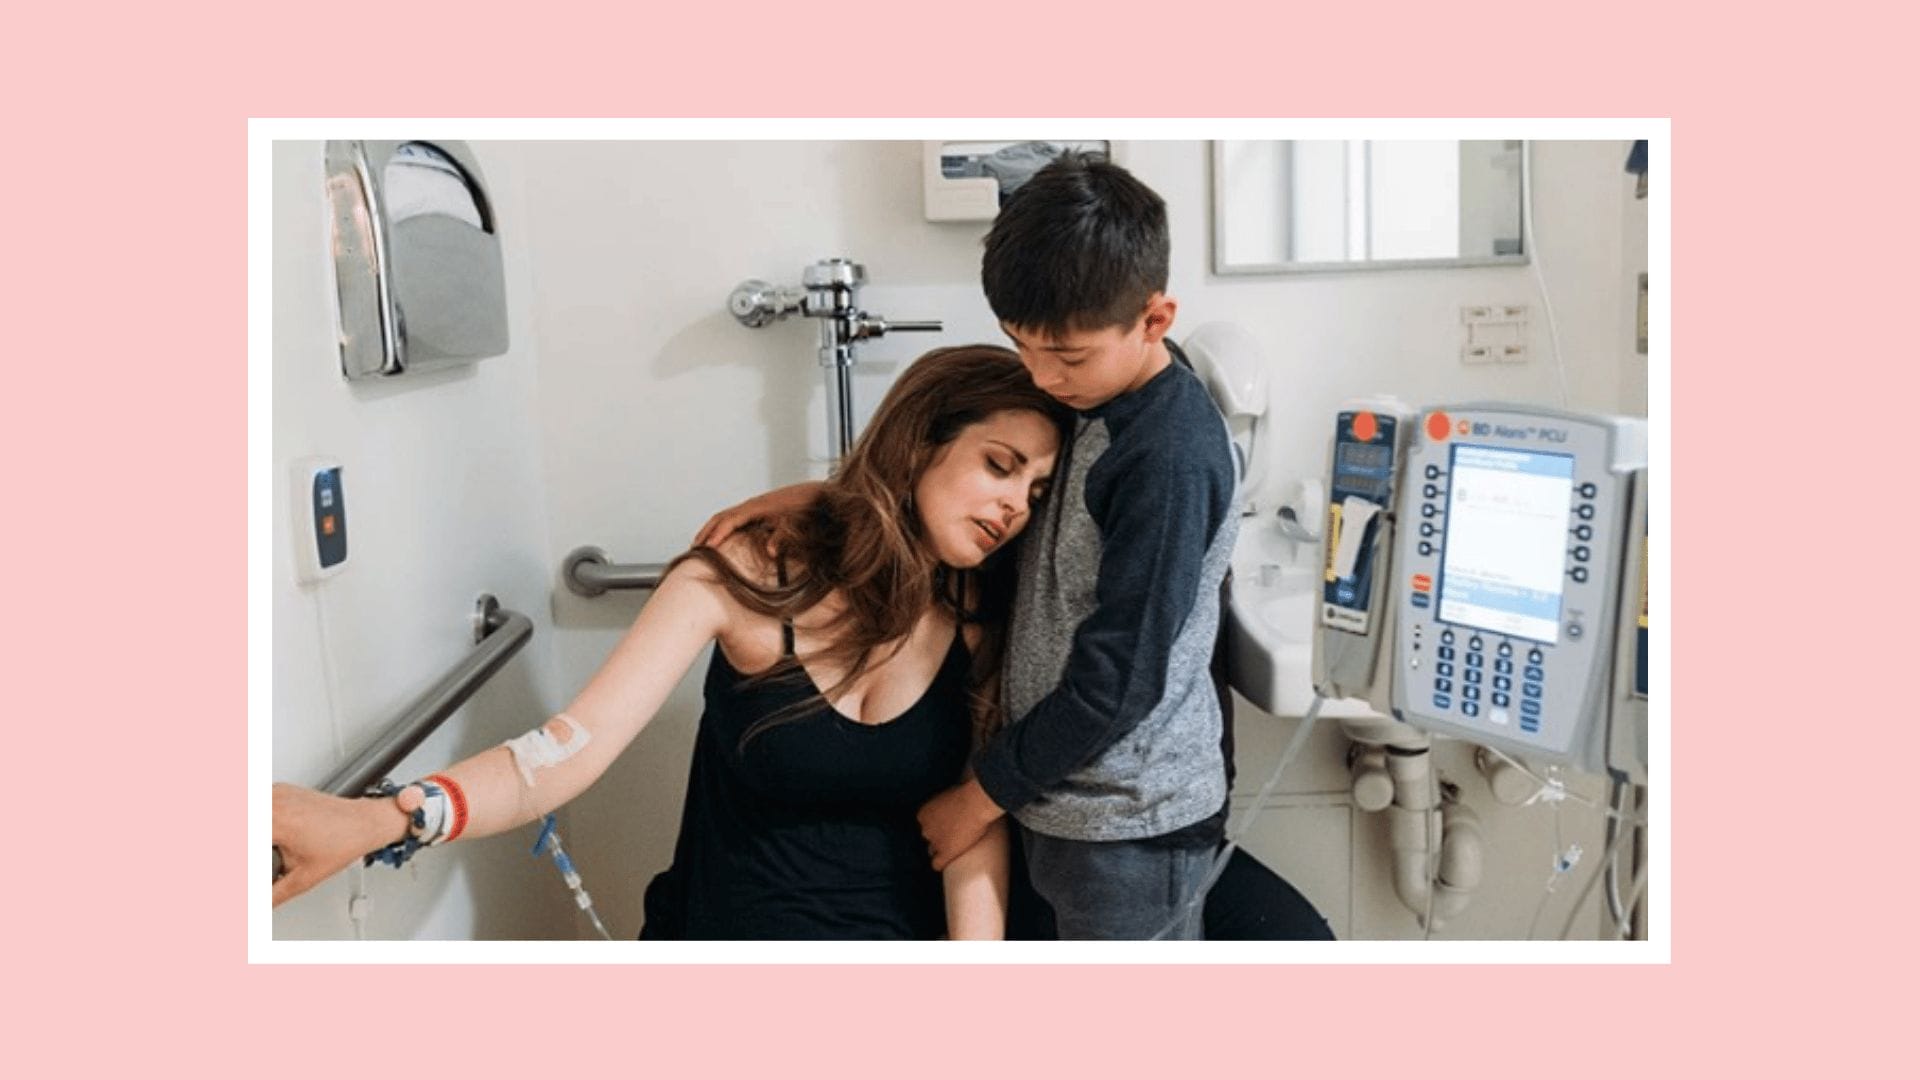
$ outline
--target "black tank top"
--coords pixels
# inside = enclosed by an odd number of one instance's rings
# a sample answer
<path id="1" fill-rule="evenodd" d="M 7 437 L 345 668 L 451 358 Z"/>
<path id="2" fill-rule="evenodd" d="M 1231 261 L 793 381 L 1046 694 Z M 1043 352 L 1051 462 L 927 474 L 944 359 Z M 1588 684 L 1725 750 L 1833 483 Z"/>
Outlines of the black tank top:
<path id="1" fill-rule="evenodd" d="M 764 728 L 742 746 L 742 735 L 758 721 L 818 693 L 808 677 L 751 684 L 715 646 L 705 684 L 705 708 L 697 735 L 673 866 L 653 879 L 646 892 L 642 939 L 936 939 L 946 934 L 942 881 L 934 871 L 915 816 L 922 803 L 960 780 L 972 746 L 967 687 L 968 654 L 957 626 L 954 641 L 927 692 L 900 716 L 880 725 L 858 723 L 825 705 L 797 719 Z M 785 656 L 793 653 L 792 628 L 784 628 Z"/>

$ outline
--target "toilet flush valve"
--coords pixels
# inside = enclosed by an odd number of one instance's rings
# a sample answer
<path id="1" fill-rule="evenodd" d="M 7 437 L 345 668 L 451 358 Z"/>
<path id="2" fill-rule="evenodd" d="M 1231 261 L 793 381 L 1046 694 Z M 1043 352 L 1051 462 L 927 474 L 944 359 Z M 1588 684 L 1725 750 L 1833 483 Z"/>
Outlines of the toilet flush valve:
<path id="1" fill-rule="evenodd" d="M 820 320 L 818 359 L 825 372 L 827 400 L 827 427 L 836 459 L 848 453 L 854 441 L 851 370 L 855 363 L 854 344 L 882 337 L 889 332 L 935 332 L 943 329 L 940 320 L 892 321 L 859 309 L 858 292 L 868 282 L 864 266 L 846 258 L 822 259 L 804 268 L 800 287 L 778 287 L 754 278 L 740 283 L 728 297 L 728 309 L 738 322 L 750 328 L 760 328 L 795 314 Z"/>
<path id="2" fill-rule="evenodd" d="M 728 308 L 735 318 L 744 325 L 753 328 L 763 327 L 801 310 L 807 295 L 805 288 L 780 288 L 758 279 L 750 279 L 737 286 L 728 298 Z"/>

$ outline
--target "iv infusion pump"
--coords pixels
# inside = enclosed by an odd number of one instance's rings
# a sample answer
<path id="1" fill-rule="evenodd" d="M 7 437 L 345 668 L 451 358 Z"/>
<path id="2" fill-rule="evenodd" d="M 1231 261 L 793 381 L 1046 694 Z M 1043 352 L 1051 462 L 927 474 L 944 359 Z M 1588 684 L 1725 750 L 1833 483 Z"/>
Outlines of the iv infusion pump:
<path id="1" fill-rule="evenodd" d="M 1393 398 L 1351 403 L 1338 414 L 1330 459 L 1331 472 L 1324 537 L 1323 579 L 1313 660 L 1315 690 L 1328 697 L 1368 698 L 1378 711 L 1389 712 L 1391 652 L 1381 646 L 1389 638 L 1393 615 L 1388 592 L 1395 522 L 1395 495 L 1402 476 L 1406 451 L 1419 414 Z"/>
<path id="2" fill-rule="evenodd" d="M 1325 582 L 1315 636 L 1314 679 L 1321 694 L 1369 699 L 1414 727 L 1491 746 L 1514 755 L 1644 781 L 1646 750 L 1645 421 L 1499 404 L 1472 404 L 1411 411 L 1377 407 L 1344 408 L 1337 419 L 1325 545 Z"/>

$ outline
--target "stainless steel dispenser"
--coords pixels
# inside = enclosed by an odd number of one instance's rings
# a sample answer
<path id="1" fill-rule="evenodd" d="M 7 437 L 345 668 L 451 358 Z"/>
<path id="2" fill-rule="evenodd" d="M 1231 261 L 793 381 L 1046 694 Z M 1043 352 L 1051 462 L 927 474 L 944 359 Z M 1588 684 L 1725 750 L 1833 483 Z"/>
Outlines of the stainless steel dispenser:
<path id="1" fill-rule="evenodd" d="M 471 362 L 504 353 L 509 345 L 502 256 L 494 213 L 477 160 L 465 143 L 454 141 L 329 141 L 326 145 L 326 185 L 330 204 L 342 371 L 352 381 Z"/>

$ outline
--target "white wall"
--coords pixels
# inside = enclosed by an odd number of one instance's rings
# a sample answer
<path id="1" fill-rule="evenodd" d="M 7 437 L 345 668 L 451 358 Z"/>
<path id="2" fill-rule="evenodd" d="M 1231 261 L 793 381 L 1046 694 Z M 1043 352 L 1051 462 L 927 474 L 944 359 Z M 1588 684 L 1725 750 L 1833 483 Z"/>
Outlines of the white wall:
<path id="1" fill-rule="evenodd" d="M 746 277 L 793 286 L 806 263 L 840 254 L 867 265 L 866 309 L 893 319 L 945 319 L 943 335 L 899 335 L 865 347 L 856 393 L 863 420 L 903 361 L 934 345 L 1000 338 L 977 284 L 982 223 L 927 223 L 921 213 L 921 146 L 917 142 L 476 143 L 486 169 L 508 187 L 503 205 L 515 342 L 511 355 L 381 394 L 348 388 L 328 366 L 317 148 L 282 148 L 276 160 L 276 459 L 323 450 L 345 458 L 357 564 L 323 591 L 336 668 L 352 674 L 341 710 L 351 728 L 370 723 L 461 648 L 457 626 L 474 592 L 488 587 L 536 619 L 536 641 L 516 664 L 529 685 L 487 691 L 515 699 L 460 744 L 462 752 L 498 741 L 566 702 L 593 673 L 637 612 L 642 593 L 581 600 L 554 585 L 555 568 L 573 546 L 599 544 L 618 561 L 661 562 L 682 550 L 709 513 L 754 492 L 819 473 L 826 443 L 815 323 L 801 318 L 750 331 L 723 310 L 728 292 Z M 1267 347 L 1275 377 L 1267 494 L 1323 469 L 1331 415 L 1344 398 L 1390 390 L 1414 404 L 1482 398 L 1557 403 L 1545 313 L 1527 267 L 1226 278 L 1210 275 L 1207 144 L 1128 142 L 1122 160 L 1168 200 L 1174 241 L 1170 290 L 1181 303 L 1176 334 L 1212 320 L 1238 321 Z M 1573 407 L 1607 411 L 1645 407 L 1644 363 L 1634 359 L 1623 252 L 1635 231 L 1622 202 L 1623 143 L 1541 143 L 1534 160 L 1538 246 L 1557 311 Z M 702 661 L 635 745 L 569 814 L 569 846 L 615 936 L 637 932 L 645 881 L 669 862 L 699 708 Z M 1312 742 L 1252 846 L 1317 901 L 1342 935 L 1418 936 L 1386 884 L 1384 823 L 1345 805 L 1342 743 L 1329 725 Z M 1439 759 L 1485 820 L 1495 850 L 1481 898 L 1445 936 L 1519 937 L 1541 893 L 1553 826 L 1547 811 L 1495 808 L 1458 746 Z M 276 777 L 313 779 L 327 761 L 315 600 L 283 584 L 276 592 Z M 456 916 L 414 918 L 404 932 L 536 937 L 566 923 L 540 905 L 558 889 L 543 867 L 533 881 L 500 888 Z M 1528 303 L 1533 363 L 1508 367 L 1462 367 L 1460 306 Z M 1241 704 L 1242 786 L 1257 789 L 1292 726 Z M 301 915 L 283 911 L 276 930 L 303 935 L 338 932 L 339 886 Z M 1598 828 L 1567 810 L 1565 833 L 1597 853 Z M 452 895 L 437 852 L 415 889 Z M 525 868 L 524 845 L 493 841 L 499 862 Z M 469 479 L 464 453 L 488 453 L 488 484 Z M 430 492 L 460 493 L 427 515 L 416 504 Z"/>
<path id="2" fill-rule="evenodd" d="M 521 200 L 511 169 L 486 147 L 478 148 L 505 239 L 512 351 L 471 366 L 371 385 L 343 380 L 335 338 L 322 146 L 309 142 L 274 144 L 273 274 L 274 652 L 273 778 L 316 785 L 472 648 L 470 620 L 476 596 L 485 591 L 534 620 L 535 638 L 395 772 L 401 782 L 425 774 L 539 723 L 553 706 L 548 556 L 534 399 L 535 370 Z M 350 938 L 347 904 L 355 882 L 364 876 L 369 903 L 368 938 L 532 938 L 573 936 L 572 916 L 557 875 L 510 842 L 455 846 L 418 857 L 407 867 L 348 871 L 274 912 L 276 938 Z M 349 552 L 344 571 L 314 587 L 294 583 L 291 545 L 290 462 L 309 455 L 328 455 L 342 462 Z"/>

